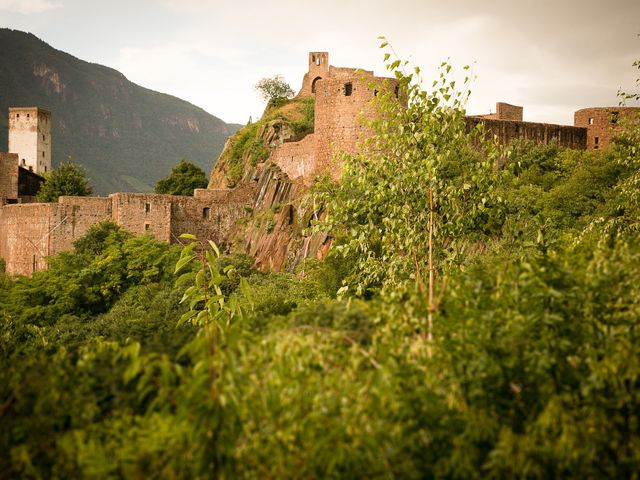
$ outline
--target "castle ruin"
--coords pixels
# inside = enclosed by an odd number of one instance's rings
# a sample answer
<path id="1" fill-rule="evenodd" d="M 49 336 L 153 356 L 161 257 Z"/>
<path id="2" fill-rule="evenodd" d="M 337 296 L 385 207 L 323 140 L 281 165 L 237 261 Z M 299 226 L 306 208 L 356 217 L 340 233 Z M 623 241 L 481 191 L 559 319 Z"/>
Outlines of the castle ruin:
<path id="1" fill-rule="evenodd" d="M 387 84 L 386 88 L 394 88 L 397 84 L 397 80 L 374 76 L 373 72 L 352 68 L 339 68 L 329 65 L 329 52 L 310 52 L 308 70 L 305 75 L 298 96 L 315 96 L 314 121 L 313 133 L 296 142 L 286 142 L 272 152 L 270 160 L 276 165 L 293 181 L 300 179 L 308 186 L 317 175 L 328 174 L 337 179 L 341 174 L 340 165 L 333 161 L 336 154 L 340 152 L 355 153 L 358 142 L 368 133 L 360 120 L 361 115 L 368 119 L 377 115 L 372 100 L 379 92 L 370 86 Z"/>
<path id="2" fill-rule="evenodd" d="M 105 197 L 60 197 L 57 203 L 35 203 L 33 198 L 45 173 L 51 169 L 51 113 L 37 108 L 10 108 L 9 113 L 9 153 L 0 153 L 0 256 L 5 260 L 7 273 L 29 275 L 46 267 L 46 258 L 61 251 L 71 249 L 74 241 L 85 234 L 91 226 L 109 219 L 134 234 L 150 234 L 162 241 L 177 242 L 180 234 L 188 232 L 224 245 L 233 241 L 238 221 L 258 210 L 275 209 L 275 205 L 286 205 L 278 214 L 272 231 L 255 236 L 247 235 L 241 247 L 253 256 L 260 267 L 281 269 L 289 257 L 323 256 L 331 243 L 326 235 L 306 237 L 301 244 L 295 241 L 291 226 L 297 213 L 291 200 L 305 190 L 318 175 L 329 174 L 335 179 L 340 178 L 341 166 L 333 160 L 339 151 L 355 153 L 359 140 L 369 135 L 360 119 L 377 115 L 372 100 L 379 92 L 372 85 L 398 90 L 396 80 L 377 77 L 370 71 L 330 66 L 328 52 L 310 52 L 308 67 L 298 97 L 315 97 L 314 131 L 299 139 L 286 139 L 272 146 L 268 160 L 256 166 L 256 172 L 234 189 L 216 188 L 212 181 L 207 189 L 197 189 L 193 197 L 137 193 L 115 193 Z M 598 149 L 609 145 L 622 117 L 639 112 L 638 108 L 589 108 L 576 111 L 574 126 L 527 122 L 523 121 L 523 107 L 498 102 L 495 114 L 466 117 L 469 129 L 480 122 L 484 123 L 487 133 L 506 145 L 517 139 L 529 140 L 541 144 L 557 143 L 561 148 Z M 296 243 L 295 252 L 289 246 Z"/>

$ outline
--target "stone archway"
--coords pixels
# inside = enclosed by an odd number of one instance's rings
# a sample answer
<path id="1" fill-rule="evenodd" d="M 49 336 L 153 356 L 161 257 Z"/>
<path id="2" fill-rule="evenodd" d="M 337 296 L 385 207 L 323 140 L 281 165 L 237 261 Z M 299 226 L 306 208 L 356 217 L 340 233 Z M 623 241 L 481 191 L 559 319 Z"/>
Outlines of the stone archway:
<path id="1" fill-rule="evenodd" d="M 321 80 L 323 78 L 319 76 L 312 81 L 311 88 L 311 93 L 314 94 L 316 93 L 316 85 L 317 81 Z"/>

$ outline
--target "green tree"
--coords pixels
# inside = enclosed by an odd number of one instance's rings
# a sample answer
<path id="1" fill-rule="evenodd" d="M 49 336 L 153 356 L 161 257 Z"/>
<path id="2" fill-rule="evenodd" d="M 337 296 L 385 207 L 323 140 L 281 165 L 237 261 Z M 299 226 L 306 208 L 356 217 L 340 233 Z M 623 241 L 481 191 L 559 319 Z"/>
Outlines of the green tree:
<path id="1" fill-rule="evenodd" d="M 92 188 L 88 181 L 86 170 L 82 167 L 69 161 L 62 163 L 45 176 L 45 181 L 42 185 L 37 195 L 37 199 L 42 202 L 56 202 L 59 196 L 89 196 L 92 192 Z"/>
<path id="2" fill-rule="evenodd" d="M 423 89 L 419 66 L 413 68 L 386 53 L 387 69 L 394 74 L 397 84 L 369 85 L 381 92 L 374 99 L 379 115 L 367 124 L 374 134 L 365 141 L 357 154 L 343 156 L 343 175 L 340 183 L 323 189 L 320 200 L 329 206 L 327 220 L 320 228 L 332 230 L 339 238 L 339 250 L 346 256 L 355 255 L 357 260 L 346 288 L 352 288 L 360 295 L 382 288 L 387 295 L 400 297 L 417 287 L 429 319 L 426 334 L 430 336 L 432 315 L 436 307 L 436 277 L 443 272 L 443 265 L 457 263 L 465 249 L 480 239 L 488 218 L 498 200 L 492 193 L 501 152 L 494 143 L 485 141 L 481 126 L 469 131 L 465 118 L 465 104 L 470 93 L 468 87 L 470 76 L 466 75 L 461 89 L 457 88 L 448 63 L 441 63 L 438 77 L 430 91 Z M 384 40 L 380 48 L 389 47 Z"/>
<path id="3" fill-rule="evenodd" d="M 255 88 L 263 100 L 267 100 L 270 104 L 274 104 L 281 102 L 294 96 L 295 93 L 289 84 L 284 79 L 281 75 L 276 75 L 269 78 L 264 78 L 257 82 Z"/>
<path id="4" fill-rule="evenodd" d="M 193 195 L 195 188 L 206 188 L 208 184 L 207 178 L 204 172 L 197 166 L 185 160 L 181 160 L 179 164 L 172 169 L 170 174 L 156 183 L 155 188 L 155 193 L 161 194 L 182 195 Z"/>

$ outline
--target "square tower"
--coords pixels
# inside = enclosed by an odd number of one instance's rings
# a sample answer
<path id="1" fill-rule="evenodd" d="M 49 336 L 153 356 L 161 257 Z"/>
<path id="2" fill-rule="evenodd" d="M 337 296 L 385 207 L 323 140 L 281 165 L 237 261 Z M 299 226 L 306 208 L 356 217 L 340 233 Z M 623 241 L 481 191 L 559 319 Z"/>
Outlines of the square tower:
<path id="1" fill-rule="evenodd" d="M 9 127 L 8 148 L 9 152 L 17 154 L 19 158 L 19 165 L 39 175 L 43 175 L 51 170 L 51 112 L 36 107 L 10 107 L 9 112 Z"/>
<path id="2" fill-rule="evenodd" d="M 329 56 L 328 52 L 309 52 L 309 73 L 322 76 L 324 77 L 329 70 Z"/>

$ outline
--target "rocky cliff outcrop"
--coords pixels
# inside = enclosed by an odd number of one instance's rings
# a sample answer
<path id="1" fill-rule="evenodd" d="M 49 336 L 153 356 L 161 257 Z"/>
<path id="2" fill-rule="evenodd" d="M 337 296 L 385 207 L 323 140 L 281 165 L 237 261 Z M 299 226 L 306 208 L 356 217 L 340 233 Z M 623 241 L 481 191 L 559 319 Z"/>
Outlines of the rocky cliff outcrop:
<path id="1" fill-rule="evenodd" d="M 296 99 L 282 108 L 265 112 L 265 119 L 245 127 L 228 140 L 223 151 L 211 172 L 209 188 L 251 188 L 253 195 L 251 216 L 239 220 L 232 242 L 235 249 L 241 250 L 255 257 L 257 267 L 268 269 L 294 271 L 304 258 L 324 258 L 330 246 L 331 238 L 325 234 L 311 234 L 310 229 L 313 218 L 317 220 L 322 213 L 314 202 L 307 186 L 300 179 L 293 181 L 271 159 L 271 154 L 285 143 L 301 140 L 311 130 L 299 128 L 300 116 L 305 114 L 299 111 L 309 104 L 308 99 Z"/>

